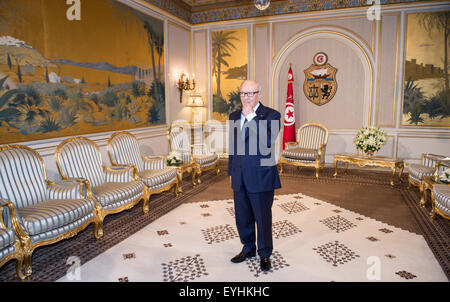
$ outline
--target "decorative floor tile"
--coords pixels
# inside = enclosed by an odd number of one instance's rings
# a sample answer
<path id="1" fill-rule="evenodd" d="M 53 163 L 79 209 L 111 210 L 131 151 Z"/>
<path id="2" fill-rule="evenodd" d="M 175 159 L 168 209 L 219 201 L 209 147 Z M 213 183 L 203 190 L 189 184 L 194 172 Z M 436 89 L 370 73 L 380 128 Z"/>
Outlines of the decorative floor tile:
<path id="1" fill-rule="evenodd" d="M 123 259 L 125 260 L 130 259 L 134 259 L 136 258 L 136 254 L 134 253 L 126 253 L 128 254 L 123 254 Z"/>
<path id="2" fill-rule="evenodd" d="M 292 201 L 290 202 L 283 203 L 278 205 L 280 208 L 289 214 L 301 212 L 310 209 L 301 203 L 297 201 Z"/>
<path id="3" fill-rule="evenodd" d="M 341 265 L 346 263 L 360 256 L 343 244 L 339 243 L 339 241 L 333 241 L 335 242 L 330 242 L 313 249 L 324 259 L 328 262 L 335 266 Z"/>
<path id="4" fill-rule="evenodd" d="M 261 273 L 265 274 L 279 270 L 285 267 L 289 267 L 290 266 L 286 261 L 282 255 L 277 251 L 274 251 L 270 257 L 272 268 L 268 271 L 262 272 L 260 266 L 260 257 L 258 256 L 247 258 L 246 261 L 248 267 L 250 271 L 250 272 L 254 273 L 254 277 L 258 277 L 262 274 Z"/>
<path id="5" fill-rule="evenodd" d="M 276 239 L 284 238 L 301 232 L 302 231 L 298 228 L 292 223 L 286 220 L 282 221 L 280 221 L 272 223 L 272 229 L 273 237 Z"/>
<path id="6" fill-rule="evenodd" d="M 350 221 L 339 215 L 336 216 L 332 216 L 322 220 L 319 221 L 325 224 L 325 225 L 332 230 L 336 231 L 337 233 L 345 231 L 351 228 L 356 227 L 356 225 L 350 222 Z"/>
<path id="7" fill-rule="evenodd" d="M 214 242 L 219 243 L 228 240 L 233 239 L 238 237 L 238 235 L 234 229 L 233 227 L 232 227 L 228 224 L 224 225 L 221 225 L 212 227 L 207 229 L 201 230 L 203 234 L 205 240 L 208 244 L 212 244 Z"/>
<path id="8" fill-rule="evenodd" d="M 226 209 L 231 216 L 234 217 L 235 216 L 235 212 L 234 207 L 229 207 L 231 208 L 226 208 Z"/>
<path id="9" fill-rule="evenodd" d="M 388 233 L 392 233 L 393 231 L 386 228 L 383 228 L 378 230 L 387 234 Z"/>
<path id="10" fill-rule="evenodd" d="M 412 279 L 417 277 L 417 276 L 409 272 L 403 270 L 403 271 L 396 272 L 396 274 L 405 279 Z"/>
<path id="11" fill-rule="evenodd" d="M 372 236 L 365 238 L 368 239 L 370 241 L 375 242 L 380 240 Z"/>
<path id="12" fill-rule="evenodd" d="M 167 263 L 162 263 L 163 281 L 178 282 L 185 282 L 194 280 L 204 275 L 208 275 L 204 261 L 198 254 L 193 257 L 189 256 L 174 260 Z"/>

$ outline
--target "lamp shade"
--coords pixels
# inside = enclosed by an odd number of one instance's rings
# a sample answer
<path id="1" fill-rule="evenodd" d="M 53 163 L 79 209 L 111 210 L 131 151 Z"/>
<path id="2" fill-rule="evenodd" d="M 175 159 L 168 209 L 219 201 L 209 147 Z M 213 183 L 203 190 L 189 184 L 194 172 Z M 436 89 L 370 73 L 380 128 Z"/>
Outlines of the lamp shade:
<path id="1" fill-rule="evenodd" d="M 199 95 L 191 95 L 189 98 L 186 106 L 191 107 L 203 107 L 204 105 L 202 97 Z"/>

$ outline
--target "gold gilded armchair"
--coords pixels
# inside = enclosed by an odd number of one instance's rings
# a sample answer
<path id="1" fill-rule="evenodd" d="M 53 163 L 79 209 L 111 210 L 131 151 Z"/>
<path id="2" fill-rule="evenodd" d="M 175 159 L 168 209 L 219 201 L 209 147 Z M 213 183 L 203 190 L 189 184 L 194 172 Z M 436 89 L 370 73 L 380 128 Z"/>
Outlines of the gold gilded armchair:
<path id="1" fill-rule="evenodd" d="M 103 235 L 103 222 L 105 216 L 123 211 L 133 207 L 143 199 L 143 212 L 146 214 L 149 210 L 148 200 L 149 196 L 148 188 L 141 182 L 137 172 L 136 166 L 119 166 L 113 167 L 103 166 L 99 147 L 92 141 L 84 137 L 74 137 L 65 140 L 58 145 L 55 155 L 57 166 L 62 179 L 75 178 L 81 178 L 86 185 L 87 196 L 96 201 L 97 225 L 96 238 L 101 238 Z"/>
<path id="2" fill-rule="evenodd" d="M 316 178 L 319 178 L 319 169 L 324 167 L 325 159 L 326 147 L 328 139 L 328 129 L 323 125 L 319 123 L 307 123 L 300 127 L 297 132 L 297 142 L 287 142 L 285 146 L 285 150 L 283 150 L 280 159 L 281 173 L 283 173 L 283 164 L 293 165 L 298 167 L 303 166 L 316 167 Z"/>
<path id="3" fill-rule="evenodd" d="M 178 196 L 178 182 L 177 171 L 175 167 L 167 167 L 167 156 L 142 156 L 139 150 L 139 145 L 135 136 L 127 131 L 115 132 L 109 139 L 107 145 L 108 155 L 113 166 L 122 165 L 135 165 L 139 176 L 141 180 L 148 188 L 150 195 L 170 190 L 173 186 L 175 195 Z"/>
<path id="4" fill-rule="evenodd" d="M 425 175 L 431 177 L 435 172 L 437 165 L 441 159 L 446 157 L 442 155 L 422 153 L 421 158 L 421 162 L 416 164 L 417 163 L 412 163 L 407 166 L 408 178 L 408 187 L 414 186 L 419 187 L 424 179 Z"/>
<path id="5" fill-rule="evenodd" d="M 183 121 L 176 121 L 172 123 L 169 132 L 169 139 L 171 151 L 180 154 L 183 164 L 190 163 L 195 167 L 198 182 L 201 183 L 200 177 L 204 171 L 215 169 L 216 175 L 220 172 L 219 165 L 219 156 L 211 150 L 207 143 L 206 135 L 208 124 L 199 123 L 193 124 Z"/>
<path id="6" fill-rule="evenodd" d="M 29 147 L 18 145 L 5 145 L 0 148 L 0 188 L 1 208 L 7 207 L 8 211 L 3 211 L 3 216 L 0 225 L 0 233 L 7 232 L 7 236 L 2 236 L 2 249 L 1 253 L 4 258 L 0 263 L 14 257 L 19 260 L 16 266 L 19 278 L 30 277 L 32 273 L 32 253 L 38 247 L 55 243 L 61 240 L 72 237 L 92 223 L 96 223 L 95 201 L 84 195 L 85 187 L 82 181 L 75 179 L 70 179 L 54 182 L 47 179 L 43 161 L 39 154 Z M 18 237 L 20 244 L 13 237 Z M 25 271 L 21 270 L 23 262 Z M 14 229 L 14 236 L 10 231 Z"/>

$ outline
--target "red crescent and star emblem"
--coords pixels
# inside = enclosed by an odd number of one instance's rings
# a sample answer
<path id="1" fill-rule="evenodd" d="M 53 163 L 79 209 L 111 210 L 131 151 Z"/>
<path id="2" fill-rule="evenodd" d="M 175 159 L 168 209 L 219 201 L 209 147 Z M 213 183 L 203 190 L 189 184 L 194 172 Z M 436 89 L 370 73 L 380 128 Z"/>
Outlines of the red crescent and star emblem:
<path id="1" fill-rule="evenodd" d="M 284 120 L 284 125 L 287 126 L 293 125 L 295 123 L 295 119 L 294 106 L 292 103 L 286 103 L 285 115 Z"/>

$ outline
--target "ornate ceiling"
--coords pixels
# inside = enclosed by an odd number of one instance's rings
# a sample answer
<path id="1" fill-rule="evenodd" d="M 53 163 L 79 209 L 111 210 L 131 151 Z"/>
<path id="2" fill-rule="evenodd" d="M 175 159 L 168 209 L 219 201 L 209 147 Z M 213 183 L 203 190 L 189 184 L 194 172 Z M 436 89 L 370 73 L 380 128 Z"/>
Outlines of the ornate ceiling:
<path id="1" fill-rule="evenodd" d="M 256 9 L 253 0 L 143 0 L 170 13 L 192 24 L 232 20 L 256 17 L 278 15 L 303 12 L 335 9 L 368 6 L 367 2 L 373 2 L 365 0 L 271 0 L 270 7 L 263 11 Z M 381 0 L 381 4 L 393 4 L 417 2 L 421 0 Z"/>

